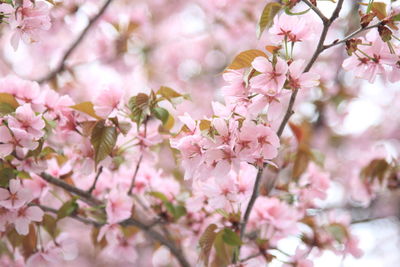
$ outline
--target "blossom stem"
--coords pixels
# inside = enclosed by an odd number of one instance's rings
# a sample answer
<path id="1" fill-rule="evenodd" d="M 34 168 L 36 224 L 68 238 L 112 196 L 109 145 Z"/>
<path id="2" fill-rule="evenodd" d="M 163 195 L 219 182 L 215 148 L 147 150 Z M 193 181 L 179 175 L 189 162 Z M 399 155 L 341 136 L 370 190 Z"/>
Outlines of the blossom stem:
<path id="1" fill-rule="evenodd" d="M 328 31 L 331 25 L 338 17 L 343 5 L 344 0 L 339 0 L 335 9 L 332 14 L 330 19 L 325 21 L 323 20 L 324 24 L 319 40 L 317 47 L 313 55 L 309 61 L 303 72 L 308 72 L 316 61 L 319 55 L 325 50 L 324 46 L 324 42 L 327 36 Z M 256 200 L 258 196 L 259 187 L 262 176 L 263 171 L 268 164 L 264 164 L 263 168 L 259 168 L 251 197 L 248 206 L 247 206 L 243 220 L 241 224 L 240 237 L 242 239 L 245 233 L 246 226 L 252 209 Z M 293 108 L 298 92 L 298 89 L 295 89 L 292 93 L 290 99 L 288 107 L 283 119 L 278 129 L 277 134 L 279 137 L 282 135 L 283 131 L 291 116 L 294 113 Z M 240 247 L 239 249 L 239 256 L 240 254 Z"/>
<path id="2" fill-rule="evenodd" d="M 91 194 L 92 194 L 92 193 L 96 186 L 98 179 L 101 174 L 103 170 L 103 166 L 99 166 L 101 167 L 99 168 L 94 180 L 94 181 L 91 187 L 89 188 L 88 193 Z"/>

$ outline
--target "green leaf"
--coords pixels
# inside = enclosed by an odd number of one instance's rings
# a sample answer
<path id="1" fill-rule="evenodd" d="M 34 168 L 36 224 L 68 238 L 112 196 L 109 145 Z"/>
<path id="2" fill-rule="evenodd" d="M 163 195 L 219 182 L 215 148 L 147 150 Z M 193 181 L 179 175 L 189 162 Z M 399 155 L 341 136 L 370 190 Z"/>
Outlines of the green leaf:
<path id="1" fill-rule="evenodd" d="M 186 215 L 187 212 L 185 207 L 181 205 L 176 205 L 174 208 L 174 216 L 175 220 L 177 220 L 181 217 L 185 215 Z"/>
<path id="2" fill-rule="evenodd" d="M 153 112 L 156 118 L 158 118 L 161 122 L 162 120 L 162 122 L 164 126 L 167 122 L 169 117 L 169 112 L 165 109 L 161 107 L 155 107 L 154 109 L 153 107 Z"/>
<path id="3" fill-rule="evenodd" d="M 311 8 L 305 10 L 300 12 L 291 12 L 290 8 L 286 7 L 284 10 L 287 15 L 295 16 L 297 15 L 301 15 L 305 14 L 311 10 Z"/>
<path id="4" fill-rule="evenodd" d="M 157 93 L 155 94 L 160 95 L 168 100 L 171 100 L 173 98 L 177 98 L 182 96 L 183 95 L 179 93 L 172 89 L 172 88 L 164 86 L 161 86 L 157 92 Z"/>
<path id="5" fill-rule="evenodd" d="M 154 197 L 159 199 L 163 202 L 169 202 L 168 198 L 162 193 L 157 191 L 152 191 L 154 192 L 149 192 L 148 194 Z"/>
<path id="6" fill-rule="evenodd" d="M 281 10 L 282 6 L 281 4 L 274 2 L 272 2 L 267 4 L 264 8 L 258 23 L 256 31 L 257 37 L 257 38 L 261 38 L 262 33 L 266 28 L 271 26 L 273 22 L 273 20 L 276 14 Z"/>
<path id="7" fill-rule="evenodd" d="M 78 204 L 76 203 L 76 199 L 71 199 L 63 204 L 57 212 L 57 216 L 58 220 L 68 216 L 72 214 L 74 212 L 79 208 Z"/>
<path id="8" fill-rule="evenodd" d="M 82 112 L 98 120 L 101 120 L 102 118 L 98 116 L 95 112 L 94 108 L 93 103 L 89 102 L 85 102 L 78 104 L 69 107 L 71 108 L 78 111 Z"/>
<path id="9" fill-rule="evenodd" d="M 223 239 L 224 230 L 219 231 L 216 236 L 214 241 L 215 255 L 215 259 L 213 262 L 213 266 L 226 266 L 230 265 L 232 261 L 233 251 L 234 248 L 231 246 L 226 244 Z"/>
<path id="10" fill-rule="evenodd" d="M 199 260 L 203 262 L 205 267 L 207 267 L 208 266 L 209 258 L 212 247 L 212 246 L 217 235 L 218 234 L 214 231 L 218 228 L 215 224 L 210 224 L 205 230 L 201 236 L 199 240 L 200 252 Z"/>
<path id="11" fill-rule="evenodd" d="M 57 235 L 58 234 L 57 229 L 57 219 L 52 216 L 48 214 L 45 214 L 41 223 L 44 228 L 49 234 L 51 237 L 55 238 Z"/>
<path id="12" fill-rule="evenodd" d="M 239 236 L 233 231 L 229 228 L 224 228 L 222 238 L 225 243 L 232 246 L 239 246 L 243 243 L 242 242 Z"/>
<path id="13" fill-rule="evenodd" d="M 394 21 L 400 21 L 400 13 L 395 15 L 392 17 L 393 22 Z"/>
<path id="14" fill-rule="evenodd" d="M 337 242 L 342 243 L 348 238 L 348 233 L 346 227 L 341 224 L 337 223 L 335 223 L 328 225 L 326 228 L 329 233 L 334 237 Z"/>
<path id="15" fill-rule="evenodd" d="M 250 67 L 253 60 L 257 57 L 267 57 L 267 56 L 263 51 L 255 49 L 251 49 L 253 50 L 247 50 L 242 52 L 238 55 L 236 56 L 232 62 L 226 69 L 233 69 L 235 70 Z"/>
<path id="16" fill-rule="evenodd" d="M 11 113 L 15 111 L 15 108 L 10 105 L 11 104 L 0 102 L 0 115 L 3 116 L 4 116 Z"/>
<path id="17" fill-rule="evenodd" d="M 19 106 L 19 104 L 13 95 L 12 95 L 8 93 L 0 93 L 0 103 L 4 103 L 8 104 L 15 109 Z"/>
<path id="18" fill-rule="evenodd" d="M 118 135 L 116 128 L 111 126 L 105 126 L 105 120 L 101 120 L 96 123 L 93 129 L 91 136 L 91 143 L 95 152 L 94 160 L 96 165 L 105 158 L 110 155 L 116 143 Z"/>
<path id="19" fill-rule="evenodd" d="M 1 187 L 5 188 L 9 186 L 9 182 L 10 180 L 15 178 L 16 176 L 14 169 L 10 168 L 4 168 L 0 170 L 0 187 Z"/>

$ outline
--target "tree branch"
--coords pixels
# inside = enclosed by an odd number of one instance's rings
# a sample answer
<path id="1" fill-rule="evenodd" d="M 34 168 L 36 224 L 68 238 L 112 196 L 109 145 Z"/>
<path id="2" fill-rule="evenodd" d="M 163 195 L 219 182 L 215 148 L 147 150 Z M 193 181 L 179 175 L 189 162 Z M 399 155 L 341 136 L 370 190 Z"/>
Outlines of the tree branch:
<path id="1" fill-rule="evenodd" d="M 153 222 L 148 225 L 133 218 L 131 218 L 126 220 L 119 223 L 122 226 L 127 226 L 131 225 L 139 228 L 145 232 L 148 236 L 166 246 L 179 262 L 182 267 L 190 267 L 190 265 L 186 259 L 182 251 L 177 247 L 175 243 L 169 240 L 159 233 L 151 228 L 155 226 L 158 222 Z M 105 204 L 103 202 L 94 197 L 89 193 L 66 183 L 66 182 L 51 176 L 51 175 L 43 172 L 40 175 L 43 179 L 49 183 L 64 189 L 65 190 L 82 198 L 83 201 L 92 206 L 102 206 Z M 93 225 L 98 227 L 104 224 L 88 219 L 73 215 L 69 216 L 84 223 Z M 45 206 L 37 205 L 45 210 L 49 212 L 57 213 L 57 210 Z"/>
<path id="2" fill-rule="evenodd" d="M 313 4 L 307 0 L 302 0 L 305 4 L 311 8 L 320 18 L 324 23 L 328 21 L 328 18 L 315 6 Z"/>
<path id="3" fill-rule="evenodd" d="M 43 179 L 49 183 L 61 188 L 77 196 L 81 197 L 83 201 L 92 206 L 100 206 L 104 204 L 101 201 L 94 197 L 89 193 L 85 191 L 71 185 L 61 180 L 54 177 L 47 173 L 43 172 L 39 175 L 42 179 Z"/>
<path id="4" fill-rule="evenodd" d="M 100 166 L 96 175 L 94 181 L 92 185 L 87 192 L 87 193 L 91 194 L 95 188 L 99 177 L 101 175 L 103 168 L 103 166 Z"/>
<path id="5" fill-rule="evenodd" d="M 315 51 L 308 63 L 303 72 L 308 72 L 311 68 L 317 59 L 320 54 L 324 51 L 324 42 L 326 38 L 329 29 L 331 25 L 336 19 L 338 17 L 343 4 L 344 0 L 339 0 L 338 3 L 329 20 L 323 20 L 323 28 Z M 252 194 L 248 205 L 246 209 L 245 214 L 241 226 L 240 237 L 242 238 L 244 236 L 246 227 L 251 211 L 258 196 L 259 186 L 263 171 L 268 164 L 264 164 L 263 168 L 259 168 L 256 179 Z M 279 137 L 282 135 L 283 131 L 291 116 L 294 113 L 293 108 L 298 93 L 298 89 L 295 89 L 292 93 L 290 99 L 288 107 L 283 119 L 278 129 L 277 134 Z"/>
<path id="6" fill-rule="evenodd" d="M 113 0 L 107 0 L 100 9 L 98 13 L 95 16 L 90 19 L 88 24 L 81 33 L 78 37 L 67 50 L 56 68 L 45 76 L 36 81 L 39 83 L 43 83 L 46 82 L 55 78 L 57 74 L 65 70 L 65 65 L 66 61 L 71 55 L 79 45 L 85 37 L 89 31 L 90 29 L 95 23 L 104 13 Z"/>
<path id="7" fill-rule="evenodd" d="M 364 28 L 360 28 L 347 36 L 341 40 L 339 41 L 337 40 L 328 45 L 324 45 L 323 50 L 324 48 L 324 50 L 340 44 L 344 43 L 350 39 L 354 37 L 360 33 L 370 29 L 375 28 L 381 25 L 382 23 L 380 22 L 375 24 Z"/>

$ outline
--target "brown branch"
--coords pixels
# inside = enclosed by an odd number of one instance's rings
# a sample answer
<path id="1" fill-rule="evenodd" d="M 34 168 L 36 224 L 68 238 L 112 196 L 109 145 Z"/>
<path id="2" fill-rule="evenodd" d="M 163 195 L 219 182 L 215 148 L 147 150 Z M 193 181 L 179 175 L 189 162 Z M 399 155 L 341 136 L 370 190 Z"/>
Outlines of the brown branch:
<path id="1" fill-rule="evenodd" d="M 170 252 L 174 255 L 179 262 L 182 267 L 190 267 L 189 263 L 186 259 L 182 251 L 176 246 L 174 242 L 172 242 L 166 238 L 158 232 L 151 229 L 151 225 L 146 225 L 139 221 L 132 218 L 119 223 L 121 224 L 119 225 L 126 226 L 135 226 L 141 229 L 150 237 L 155 240 L 159 242 L 163 245 L 169 248 Z"/>
<path id="2" fill-rule="evenodd" d="M 324 42 L 326 38 L 329 29 L 331 25 L 336 19 L 338 17 L 343 4 L 344 0 L 339 0 L 338 3 L 329 20 L 323 20 L 323 29 L 321 33 L 317 47 L 314 53 L 308 63 L 303 72 L 308 72 L 311 68 L 317 59 L 320 54 L 324 51 Z M 241 224 L 240 236 L 241 238 L 244 236 L 246 227 L 251 211 L 258 196 L 259 186 L 263 171 L 268 164 L 264 164 L 264 168 L 259 168 L 253 190 L 248 206 L 247 206 L 243 220 Z M 281 123 L 276 134 L 280 137 L 282 135 L 283 131 L 291 116 L 294 113 L 293 108 L 298 93 L 298 89 L 295 89 L 292 93 L 287 110 Z"/>
<path id="3" fill-rule="evenodd" d="M 240 237 L 242 239 L 245 233 L 245 231 L 250 214 L 253 207 L 258 196 L 259 190 L 259 188 L 264 168 L 258 168 L 258 170 L 252 194 L 245 212 L 242 223 L 241 222 Z"/>
<path id="4" fill-rule="evenodd" d="M 67 216 L 71 218 L 86 224 L 89 224 L 97 227 L 101 227 L 103 224 L 101 223 L 87 218 L 81 217 L 75 214 L 71 214 Z M 36 206 L 42 209 L 43 211 L 52 213 L 57 214 L 58 212 L 56 209 L 46 206 L 39 204 L 35 204 L 33 202 L 31 206 Z"/>
<path id="5" fill-rule="evenodd" d="M 360 33 L 370 29 L 375 28 L 381 25 L 382 23 L 383 22 L 379 22 L 379 23 L 362 28 L 360 28 L 342 39 L 343 40 L 337 41 L 339 40 L 332 42 L 332 43 L 328 45 L 324 45 L 323 50 L 324 48 L 324 50 L 340 44 L 344 43 L 350 39 L 354 37 Z"/>
<path id="6" fill-rule="evenodd" d="M 46 82 L 55 78 L 57 74 L 65 70 L 66 66 L 65 65 L 67 60 L 79 45 L 85 37 L 89 31 L 90 29 L 95 23 L 104 13 L 113 0 L 107 0 L 100 9 L 98 13 L 93 17 L 89 20 L 88 24 L 83 30 L 78 37 L 67 50 L 56 68 L 45 76 L 36 81 L 42 83 Z"/>
<path id="7" fill-rule="evenodd" d="M 190 265 L 186 259 L 182 251 L 177 247 L 175 243 L 169 240 L 159 233 L 151 228 L 158 224 L 159 222 L 158 220 L 154 222 L 148 224 L 148 225 L 133 218 L 131 218 L 126 220 L 119 223 L 122 226 L 127 226 L 131 225 L 139 228 L 145 232 L 148 236 L 166 246 L 179 262 L 182 267 L 190 267 Z M 46 173 L 41 173 L 40 176 L 47 182 L 63 189 L 82 198 L 83 201 L 92 206 L 104 206 L 103 202 L 94 197 L 89 193 L 73 186 L 69 184 Z M 93 225 L 97 227 L 104 225 L 104 224 L 85 218 L 73 215 L 69 216 L 84 223 Z M 55 209 L 39 205 L 46 211 L 57 213 Z"/>
<path id="8" fill-rule="evenodd" d="M 39 176 L 43 179 L 49 183 L 61 188 L 77 196 L 81 197 L 83 201 L 92 206 L 100 206 L 104 204 L 101 201 L 94 197 L 89 193 L 85 191 L 71 185 L 61 180 L 54 177 L 47 173 L 43 172 Z"/>
<path id="9" fill-rule="evenodd" d="M 103 166 L 100 166 L 97 173 L 93 183 L 92 185 L 87 192 L 87 193 L 92 194 L 92 193 L 96 186 L 98 179 L 102 172 L 103 168 Z"/>
<path id="10" fill-rule="evenodd" d="M 317 7 L 307 0 L 302 0 L 305 4 L 311 8 L 320 18 L 324 23 L 328 21 L 329 20 Z"/>
<path id="11" fill-rule="evenodd" d="M 144 145 L 143 143 L 143 147 L 141 143 L 141 154 L 140 156 L 137 164 L 133 175 L 132 178 L 130 186 L 128 190 L 128 195 L 132 195 L 132 191 L 135 185 L 136 178 L 142 161 L 143 159 L 143 149 Z M 143 138 L 145 139 L 147 136 L 147 125 L 148 117 L 147 115 L 144 121 L 144 134 Z"/>

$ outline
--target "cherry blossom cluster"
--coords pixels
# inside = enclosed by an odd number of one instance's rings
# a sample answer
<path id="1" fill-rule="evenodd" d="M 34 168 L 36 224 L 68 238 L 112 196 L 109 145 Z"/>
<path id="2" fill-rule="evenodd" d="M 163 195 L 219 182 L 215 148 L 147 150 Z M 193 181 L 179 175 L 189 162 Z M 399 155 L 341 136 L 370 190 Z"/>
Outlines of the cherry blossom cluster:
<path id="1" fill-rule="evenodd" d="M 388 149 L 374 151 L 376 144 L 398 151 L 398 111 L 394 105 L 385 106 L 388 113 L 382 115 L 387 121 L 360 136 L 348 136 L 340 129 L 351 110 L 347 108 L 364 85 L 358 79 L 348 86 L 348 73 L 372 83 L 379 81 L 397 82 L 399 78 L 398 11 L 374 0 L 360 6 L 355 32 L 338 37 L 349 29 L 342 10 L 347 1 L 340 0 L 327 4 L 333 8 L 328 15 L 319 9 L 319 1 L 196 1 L 139 1 L 131 6 L 123 1 L 61 1 L 0 1 L 0 20 L 7 44 L 11 42 L 14 54 L 1 57 L 0 103 L 0 266 L 49 266 L 71 264 L 85 266 L 99 263 L 112 266 L 261 266 L 271 263 L 286 267 L 313 267 L 315 259 L 331 251 L 343 258 L 349 255 L 358 258 L 362 256 L 358 238 L 351 229 L 355 219 L 345 209 L 352 205 L 367 206 L 382 193 L 400 188 L 399 165 Z M 346 192 L 338 208 L 330 206 L 330 197 L 339 186 Z M 180 21 L 191 17 L 195 30 Z M 258 47 L 238 53 L 235 43 L 243 47 Z M 60 46 L 60 39 L 71 45 L 65 49 Z M 214 95 L 222 101 L 211 102 Z M 167 80 L 172 86 L 160 86 Z M 286 248 L 285 241 L 295 245 Z M 178 32 L 185 38 L 175 38 Z M 94 252 L 97 262 L 92 264 Z M 27 71 L 31 65 L 36 71 Z"/>

